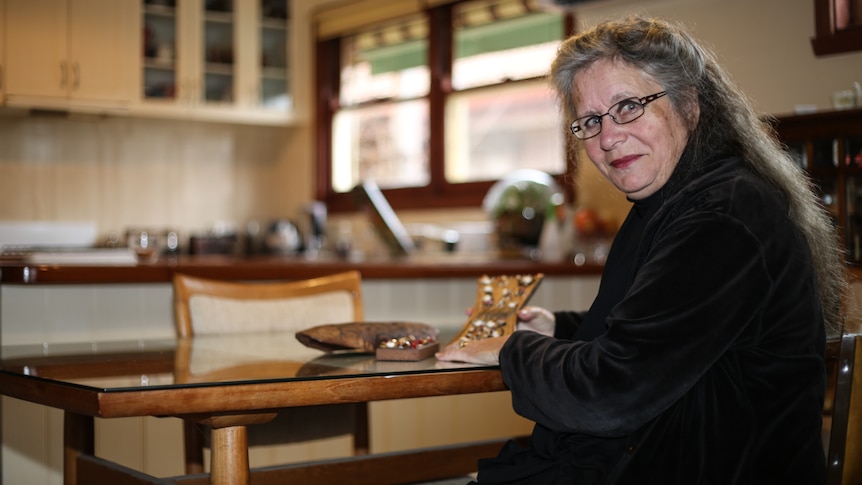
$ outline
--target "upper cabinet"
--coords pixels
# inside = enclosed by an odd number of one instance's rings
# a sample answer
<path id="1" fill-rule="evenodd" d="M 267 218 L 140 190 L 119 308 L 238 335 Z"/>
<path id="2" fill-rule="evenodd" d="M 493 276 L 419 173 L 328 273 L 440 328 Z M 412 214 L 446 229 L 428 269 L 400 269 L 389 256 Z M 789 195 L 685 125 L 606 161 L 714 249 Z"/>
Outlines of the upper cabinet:
<path id="1" fill-rule="evenodd" d="M 0 105 L 18 108 L 34 108 L 153 117 L 259 124 L 285 125 L 295 120 L 289 80 L 290 0 L 0 0 L 0 47 Z"/>
<path id="2" fill-rule="evenodd" d="M 112 0 L 5 0 L 5 20 L 4 24 L 6 55 L 3 73 L 4 79 L 5 103 L 12 106 L 55 108 L 94 108 L 103 109 L 122 108 L 132 101 L 134 84 L 133 39 L 129 34 L 134 27 L 132 3 Z"/>
<path id="3" fill-rule="evenodd" d="M 133 110 L 142 114 L 187 117 L 197 119 L 279 124 L 291 121 L 292 117 L 287 50 L 289 39 L 289 4 L 287 0 L 259 0 L 253 1 L 217 0 L 141 0 L 141 32 L 139 101 Z"/>

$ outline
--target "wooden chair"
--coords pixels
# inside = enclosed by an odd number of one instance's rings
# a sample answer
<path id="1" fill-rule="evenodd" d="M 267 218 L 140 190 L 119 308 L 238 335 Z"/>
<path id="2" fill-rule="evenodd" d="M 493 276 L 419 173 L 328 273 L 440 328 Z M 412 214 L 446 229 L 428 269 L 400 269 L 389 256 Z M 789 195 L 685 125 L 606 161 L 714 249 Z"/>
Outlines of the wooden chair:
<path id="1" fill-rule="evenodd" d="M 360 321 L 364 318 L 361 290 L 361 275 L 357 270 L 322 277 L 298 281 L 257 283 L 220 281 L 176 274 L 173 280 L 176 331 L 179 337 L 211 334 L 265 332 L 276 330 L 301 330 L 318 324 Z M 248 446 L 301 442 L 316 439 L 353 434 L 353 453 L 359 456 L 369 451 L 367 402 L 319 407 L 303 407 L 280 410 L 275 420 L 265 425 L 249 426 L 248 431 Z M 203 449 L 208 446 L 209 430 L 194 422 L 184 421 L 184 431 L 186 472 L 190 474 L 203 472 Z"/>
<path id="2" fill-rule="evenodd" d="M 830 376 L 824 415 L 824 423 L 829 432 L 826 439 L 827 473 L 827 485 L 845 485 L 862 483 L 862 426 L 862 369 L 862 352 L 860 344 L 862 334 L 845 334 L 838 340 L 830 342 L 831 350 L 827 352 L 827 362 Z"/>

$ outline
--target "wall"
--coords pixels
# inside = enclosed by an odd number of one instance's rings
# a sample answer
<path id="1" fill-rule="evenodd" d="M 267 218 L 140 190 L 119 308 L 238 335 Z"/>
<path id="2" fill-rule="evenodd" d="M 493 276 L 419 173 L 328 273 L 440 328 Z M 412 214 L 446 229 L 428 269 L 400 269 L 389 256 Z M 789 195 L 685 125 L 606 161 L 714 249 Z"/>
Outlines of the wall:
<path id="1" fill-rule="evenodd" d="M 187 233 L 207 229 L 221 220 L 241 227 L 248 221 L 295 216 L 313 196 L 313 131 L 308 123 L 286 128 L 248 127 L 225 124 L 173 122 L 117 118 L 101 119 L 84 117 L 65 119 L 0 116 L 0 220 L 95 220 L 101 233 L 123 230 L 129 226 L 148 225 L 169 226 Z M 815 104 L 823 110 L 831 106 L 831 93 L 862 80 L 862 52 L 815 59 L 809 41 L 814 31 L 813 0 L 619 0 L 580 8 L 580 24 L 590 24 L 602 18 L 636 10 L 683 21 L 705 42 L 714 47 L 720 59 L 763 112 L 777 114 L 792 112 L 796 104 Z M 310 19 L 311 10 L 332 1 L 294 0 L 294 28 L 297 41 L 292 48 L 296 104 L 306 121 L 311 119 L 313 61 Z M 421 212 L 404 214 L 405 219 L 465 217 L 458 211 L 435 214 Z M 482 213 L 467 211 L 471 218 Z M 603 189 L 591 191 L 602 197 Z"/>

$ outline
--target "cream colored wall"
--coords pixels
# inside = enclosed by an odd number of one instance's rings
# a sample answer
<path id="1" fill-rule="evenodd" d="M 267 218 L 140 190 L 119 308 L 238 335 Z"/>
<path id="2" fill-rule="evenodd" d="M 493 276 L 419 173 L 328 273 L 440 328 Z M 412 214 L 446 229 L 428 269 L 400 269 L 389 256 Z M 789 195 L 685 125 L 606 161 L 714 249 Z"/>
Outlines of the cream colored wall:
<path id="1" fill-rule="evenodd" d="M 242 226 L 246 221 L 295 216 L 314 195 L 313 131 L 310 124 L 313 95 L 312 32 L 309 19 L 312 9 L 338 0 L 293 0 L 295 41 L 292 47 L 295 99 L 305 123 L 291 128 L 251 127 L 220 124 L 125 119 L 0 117 L 0 220 L 93 220 L 102 234 L 142 224 L 172 227 L 187 232 L 205 230 L 220 220 Z M 812 0 L 616 0 L 610 7 L 590 5 L 580 8 L 580 23 L 590 24 L 601 18 L 637 10 L 686 22 L 698 37 L 714 47 L 723 63 L 764 113 L 788 113 L 798 104 L 815 104 L 822 109 L 829 108 L 831 92 L 862 80 L 862 52 L 815 59 L 809 41 L 814 31 Z M 476 210 L 436 213 L 406 213 L 405 220 L 482 217 Z M 586 189 L 601 199 L 605 189 Z"/>
<path id="2" fill-rule="evenodd" d="M 757 109 L 765 113 L 784 114 L 793 112 L 795 104 L 814 104 L 821 110 L 831 108 L 831 95 L 833 91 L 851 88 L 854 82 L 862 80 L 862 53 L 843 54 L 819 58 L 815 57 L 809 42 L 814 35 L 814 0 L 643 0 L 631 2 L 616 2 L 646 6 L 639 8 L 623 7 L 617 8 L 585 7 L 580 18 L 582 24 L 589 25 L 605 18 L 629 12 L 640 12 L 680 21 L 692 30 L 695 37 L 714 49 L 720 61 L 754 102 Z"/>

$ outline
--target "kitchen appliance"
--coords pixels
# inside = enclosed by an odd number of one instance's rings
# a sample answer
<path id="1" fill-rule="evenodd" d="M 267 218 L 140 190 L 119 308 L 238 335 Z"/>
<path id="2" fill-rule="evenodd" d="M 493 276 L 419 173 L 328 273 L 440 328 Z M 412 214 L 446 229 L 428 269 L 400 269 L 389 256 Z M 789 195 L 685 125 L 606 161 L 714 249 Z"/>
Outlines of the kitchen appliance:
<path id="1" fill-rule="evenodd" d="M 283 254 L 292 255 L 301 252 L 304 248 L 303 237 L 297 225 L 289 219 L 275 219 L 270 225 L 265 238 L 265 245 L 268 251 L 273 254 Z"/>

